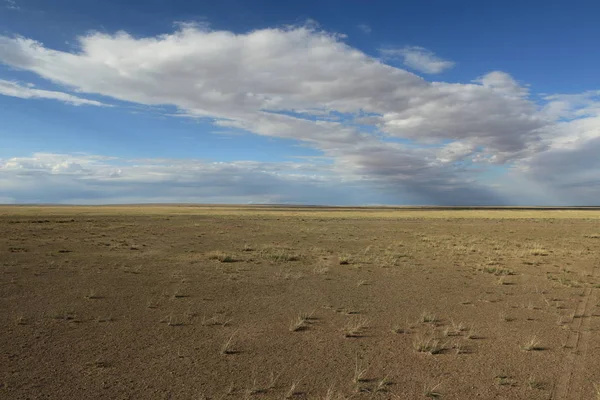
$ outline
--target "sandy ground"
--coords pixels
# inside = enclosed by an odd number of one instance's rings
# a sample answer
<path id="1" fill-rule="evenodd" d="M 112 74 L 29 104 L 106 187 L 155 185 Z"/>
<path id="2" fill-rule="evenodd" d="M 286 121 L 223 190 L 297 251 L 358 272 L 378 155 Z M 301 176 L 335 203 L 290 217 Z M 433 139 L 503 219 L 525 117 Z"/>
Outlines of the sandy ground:
<path id="1" fill-rule="evenodd" d="M 595 384 L 600 384 L 600 298 L 600 211 L 464 210 L 380 210 L 206 207 L 0 207 L 0 399 L 391 399 L 596 399 Z"/>

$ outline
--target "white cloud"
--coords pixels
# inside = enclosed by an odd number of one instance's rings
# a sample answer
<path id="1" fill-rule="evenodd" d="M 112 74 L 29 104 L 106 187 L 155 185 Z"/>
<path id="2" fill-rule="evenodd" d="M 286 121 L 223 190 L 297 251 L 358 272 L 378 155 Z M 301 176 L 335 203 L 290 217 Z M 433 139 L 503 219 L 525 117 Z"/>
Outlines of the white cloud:
<path id="1" fill-rule="evenodd" d="M 544 110 L 550 118 L 573 119 L 600 115 L 600 90 L 591 90 L 582 93 L 574 94 L 557 94 L 544 96 L 544 100 L 548 102 Z"/>
<path id="2" fill-rule="evenodd" d="M 430 74 L 437 74 L 442 72 L 455 66 L 454 62 L 442 59 L 429 50 L 418 46 L 406 46 L 403 48 L 388 48 L 379 50 L 385 58 L 402 57 L 404 65 L 419 72 Z"/>
<path id="3" fill-rule="evenodd" d="M 364 33 L 367 34 L 370 34 L 372 31 L 372 29 L 368 24 L 362 23 L 356 26 Z"/>
<path id="4" fill-rule="evenodd" d="M 23 86 L 16 82 L 4 80 L 0 79 L 0 95 L 15 97 L 26 99 L 51 99 L 60 101 L 77 106 L 82 105 L 107 106 L 101 102 L 85 99 L 62 92 L 37 89 L 31 85 Z"/>
<path id="5" fill-rule="evenodd" d="M 505 72 L 493 71 L 469 83 L 430 82 L 408 71 L 388 65 L 345 44 L 341 35 L 321 31 L 312 26 L 257 30 L 241 34 L 210 30 L 207 25 L 180 24 L 176 32 L 154 37 L 134 37 L 122 31 L 113 35 L 93 33 L 80 37 L 77 48 L 69 52 L 50 49 L 32 39 L 0 36 L 0 61 L 15 68 L 33 72 L 45 79 L 79 93 L 97 94 L 144 105 L 173 105 L 181 117 L 208 118 L 216 127 L 241 129 L 260 135 L 298 140 L 322 152 L 331 165 L 327 172 L 316 173 L 338 181 L 372 185 L 391 199 L 413 198 L 425 203 L 505 203 L 504 195 L 492 183 L 478 180 L 478 175 L 492 165 L 516 166 L 528 178 L 541 181 L 538 167 L 551 153 L 569 147 L 576 149 L 600 136 L 593 117 L 600 107 L 593 91 L 575 98 L 562 95 L 547 96 L 542 105 L 532 100 L 529 89 Z M 410 59 L 433 72 L 440 71 L 452 65 L 421 48 L 407 48 L 424 56 Z M 69 159 L 72 164 L 58 165 L 62 177 L 75 174 L 80 185 L 82 171 L 90 166 Z M 4 90 L 30 94 L 33 89 L 2 80 Z M 200 182 L 216 170 L 192 163 L 203 174 L 191 176 Z M 143 167 L 134 170 L 146 173 L 151 181 L 165 172 Z M 291 175 L 277 176 L 277 183 L 295 193 L 290 187 Z M 65 93 L 45 91 L 59 100 L 77 103 Z M 227 165 L 242 177 L 248 170 L 237 165 Z M 302 165 L 302 179 L 310 175 Z"/>
<path id="6" fill-rule="evenodd" d="M 600 91 L 590 91 L 576 95 L 567 95 L 559 94 L 547 96 L 548 104 L 543 111 L 560 119 L 542 132 L 541 139 L 545 144 L 545 150 L 533 153 L 519 159 L 514 163 L 513 172 L 510 176 L 526 181 L 526 186 L 537 187 L 542 195 L 540 200 L 556 204 L 587 205 L 597 205 L 600 198 L 600 122 Z"/>
<path id="7" fill-rule="evenodd" d="M 8 9 L 15 10 L 19 10 L 20 8 L 17 4 L 15 0 L 4 0 L 5 6 Z"/>
<path id="8" fill-rule="evenodd" d="M 480 83 L 484 88 L 488 88 L 498 93 L 508 96 L 524 97 L 528 95 L 529 91 L 527 87 L 524 87 L 519 84 L 507 73 L 500 71 L 492 71 L 477 79 L 474 82 Z"/>
<path id="9" fill-rule="evenodd" d="M 348 119 L 364 117 L 365 112 L 370 114 L 375 127 L 390 135 L 424 142 L 473 139 L 490 151 L 521 150 L 527 146 L 527 138 L 546 123 L 537 113 L 535 104 L 525 99 L 506 96 L 491 85 L 431 83 L 407 71 L 389 66 L 343 43 L 340 36 L 305 27 L 259 30 L 244 34 L 210 30 L 192 25 L 182 25 L 180 30 L 172 34 L 146 38 L 135 38 L 123 32 L 112 35 L 94 33 L 80 38 L 79 51 L 70 53 L 49 49 L 31 39 L 0 37 L 0 60 L 16 68 L 32 71 L 49 80 L 88 93 L 97 93 L 119 99 L 150 105 L 172 104 L 178 107 L 183 114 L 213 119 L 217 125 L 243 128 L 258 134 L 283 137 L 312 142 L 319 149 L 339 148 L 342 142 L 352 145 L 373 140 L 341 122 L 333 122 L 322 116 L 332 112 L 341 113 Z M 313 110 L 309 115 L 284 117 L 281 112 Z"/>

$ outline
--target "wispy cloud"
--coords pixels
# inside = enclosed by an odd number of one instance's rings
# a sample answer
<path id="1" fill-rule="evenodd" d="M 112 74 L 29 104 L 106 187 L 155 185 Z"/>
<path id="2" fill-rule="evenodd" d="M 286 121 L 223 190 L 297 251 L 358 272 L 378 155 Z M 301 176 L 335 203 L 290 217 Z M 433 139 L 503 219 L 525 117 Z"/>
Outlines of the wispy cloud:
<path id="1" fill-rule="evenodd" d="M 80 105 L 109 106 L 97 101 L 85 99 L 67 93 L 61 92 L 37 89 L 31 85 L 22 85 L 14 81 L 0 80 L 0 95 L 15 97 L 26 99 L 49 99 L 61 101 L 70 104 L 78 106 Z"/>
<path id="2" fill-rule="evenodd" d="M 451 61 L 445 60 L 437 56 L 431 51 L 422 47 L 414 46 L 408 46 L 401 48 L 385 48 L 380 50 L 381 54 L 386 58 L 395 58 L 399 57 L 403 59 L 403 64 L 410 68 L 423 73 L 432 74 L 437 74 L 442 72 L 455 66 L 455 63 Z"/>
<path id="3" fill-rule="evenodd" d="M 15 0 L 4 0 L 5 8 L 13 10 L 19 10 L 20 8 L 17 4 Z"/>
<path id="4" fill-rule="evenodd" d="M 357 26 L 363 33 L 370 34 L 372 31 L 372 29 L 368 24 L 362 23 Z"/>

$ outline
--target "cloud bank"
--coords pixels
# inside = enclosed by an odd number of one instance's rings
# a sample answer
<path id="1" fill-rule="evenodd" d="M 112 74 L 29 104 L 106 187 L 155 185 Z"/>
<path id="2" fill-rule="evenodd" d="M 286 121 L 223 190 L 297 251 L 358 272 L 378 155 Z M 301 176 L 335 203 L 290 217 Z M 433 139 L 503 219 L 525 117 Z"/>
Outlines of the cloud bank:
<path id="1" fill-rule="evenodd" d="M 257 30 L 240 34 L 183 23 L 175 32 L 154 37 L 135 37 L 123 31 L 114 34 L 92 33 L 78 38 L 78 46 L 70 51 L 53 50 L 30 38 L 0 36 L 0 61 L 14 68 L 31 72 L 78 95 L 68 100 L 50 92 L 43 95 L 76 104 L 74 99 L 85 102 L 83 95 L 92 94 L 144 105 L 173 105 L 182 117 L 207 119 L 218 127 L 242 129 L 257 135 L 293 139 L 320 151 L 329 162 L 327 170 L 305 172 L 306 165 L 299 170 L 310 188 L 312 176 L 351 188 L 355 185 L 368 185 L 389 202 L 417 201 L 429 204 L 498 204 L 532 202 L 547 204 L 563 202 L 586 204 L 600 196 L 600 186 L 588 176 L 600 173 L 600 166 L 589 149 L 597 146 L 600 130 L 598 92 L 591 91 L 576 96 L 548 95 L 541 100 L 506 72 L 492 71 L 467 83 L 453 83 L 428 81 L 413 73 L 389 65 L 346 44 L 343 36 L 305 26 Z M 418 47 L 402 51 L 422 54 L 412 60 L 434 72 L 451 65 Z M 23 97 L 34 89 L 2 80 L 1 93 L 12 92 Z M 283 192 L 299 183 L 286 175 L 271 182 Z M 519 191 L 532 187 L 533 181 L 540 192 L 519 197 Z M 489 171 L 505 171 L 501 180 L 490 182 Z M 5 175 L 14 173 L 14 169 L 9 159 L 0 170 Z M 564 163 L 578 165 L 569 173 L 564 173 Z M 197 180 L 210 171 L 200 168 Z"/>
<path id="2" fill-rule="evenodd" d="M 198 160 L 143 159 L 133 160 L 82 154 L 66 154 L 36 153 L 31 156 L 0 160 L 0 203 L 69 203 L 84 204 L 107 203 L 124 203 L 187 202 L 230 203 L 237 204 L 250 203 L 271 204 L 275 203 L 357 205 L 357 196 L 352 194 L 366 189 L 357 182 L 346 182 L 332 175 L 328 167 L 305 163 L 227 162 L 209 162 Z M 378 197 L 363 193 L 360 197 L 359 203 L 374 203 Z"/>

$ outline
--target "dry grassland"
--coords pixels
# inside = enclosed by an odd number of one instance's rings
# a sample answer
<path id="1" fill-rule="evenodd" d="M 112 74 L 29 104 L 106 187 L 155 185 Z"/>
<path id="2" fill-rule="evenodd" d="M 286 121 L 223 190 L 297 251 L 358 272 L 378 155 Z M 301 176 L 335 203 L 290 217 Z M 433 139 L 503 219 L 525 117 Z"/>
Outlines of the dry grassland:
<path id="1" fill-rule="evenodd" d="M 119 206 L 104 207 L 0 207 L 0 399 L 429 399 L 597 399 L 600 381 L 600 210 L 485 210 L 333 209 L 277 207 Z"/>

